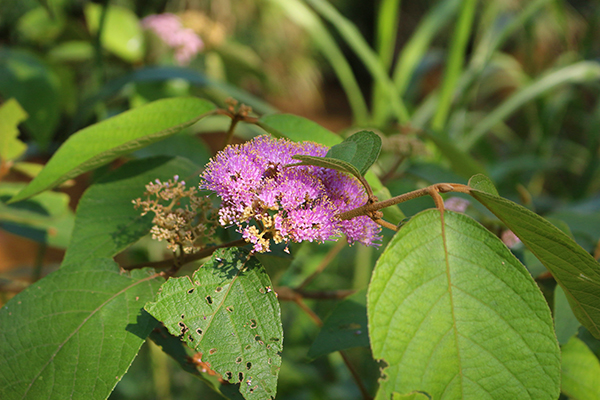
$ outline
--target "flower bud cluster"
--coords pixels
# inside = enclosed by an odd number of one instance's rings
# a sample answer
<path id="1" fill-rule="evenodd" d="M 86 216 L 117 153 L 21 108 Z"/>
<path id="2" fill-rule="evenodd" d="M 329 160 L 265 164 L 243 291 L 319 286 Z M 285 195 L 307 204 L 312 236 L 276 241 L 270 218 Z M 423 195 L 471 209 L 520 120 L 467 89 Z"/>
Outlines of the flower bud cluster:
<path id="1" fill-rule="evenodd" d="M 197 191 L 196 187 L 186 188 L 184 181 L 178 181 L 180 177 L 176 176 L 167 182 L 162 182 L 158 179 L 146 185 L 145 200 L 139 198 L 133 201 L 135 208 L 142 208 L 142 216 L 152 211 L 155 215 L 152 221 L 154 225 L 151 229 L 152 238 L 161 241 L 165 240 L 168 244 L 168 248 L 174 252 L 180 247 L 184 253 L 192 253 L 200 249 L 204 238 L 210 238 L 214 235 L 217 225 L 216 218 L 211 213 L 212 206 L 209 198 L 197 196 Z M 181 201 L 187 198 L 189 203 L 182 206 Z"/>
<path id="2" fill-rule="evenodd" d="M 242 145 L 230 145 L 220 152 L 210 161 L 202 175 L 201 188 L 214 191 L 221 197 L 222 203 L 219 213 L 219 222 L 224 226 L 235 224 L 245 240 L 253 245 L 256 252 L 268 252 L 271 238 L 275 243 L 311 241 L 321 242 L 339 238 L 342 234 L 346 235 L 349 243 L 358 242 L 368 245 L 378 245 L 380 228 L 367 215 L 343 221 L 336 217 L 337 214 L 364 205 L 368 198 L 361 184 L 354 178 L 335 170 L 313 166 L 289 166 L 300 162 L 291 157 L 298 155 L 325 156 L 329 148 L 312 142 L 297 143 L 284 139 L 274 139 L 266 135 L 257 137 Z"/>

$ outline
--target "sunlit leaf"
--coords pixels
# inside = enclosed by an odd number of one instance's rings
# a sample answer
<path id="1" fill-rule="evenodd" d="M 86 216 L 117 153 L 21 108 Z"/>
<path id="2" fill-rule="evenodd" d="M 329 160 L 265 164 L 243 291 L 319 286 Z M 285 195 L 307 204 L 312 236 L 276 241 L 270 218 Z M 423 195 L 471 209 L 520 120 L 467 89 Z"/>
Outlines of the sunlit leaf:
<path id="1" fill-rule="evenodd" d="M 129 153 L 166 138 L 193 124 L 216 108 L 212 103 L 198 98 L 186 97 L 159 100 L 126 112 L 83 129 L 71 136 L 59 149 L 50 160 L 42 171 L 25 189 L 12 199 L 13 202 L 21 200 L 48 189 L 52 188 L 69 179 L 96 168 L 109 162 L 122 155 Z"/>
<path id="2" fill-rule="evenodd" d="M 393 392 L 406 393 L 423 390 L 435 399 L 557 399 L 560 379 L 560 355 L 553 329 L 550 311 L 539 289 L 527 271 L 499 239 L 466 215 L 445 210 L 443 223 L 438 210 L 427 210 L 413 217 L 394 237 L 377 263 L 368 292 L 369 333 L 374 357 L 387 362 L 377 398 L 388 399 Z"/>
<path id="3" fill-rule="evenodd" d="M 165 325 L 171 334 L 180 336 L 189 347 L 202 354 L 202 361 L 207 363 L 226 380 L 232 383 L 240 383 L 240 392 L 248 399 L 270 399 L 275 397 L 278 373 L 280 368 L 283 337 L 279 304 L 271 286 L 271 282 L 262 265 L 245 250 L 237 248 L 218 250 L 212 258 L 190 277 L 170 279 L 163 285 L 156 301 L 147 305 L 146 310 Z"/>
<path id="4" fill-rule="evenodd" d="M 143 305 L 152 298 L 163 280 L 151 271 L 135 271 L 129 276 L 123 273 L 111 259 L 94 259 L 84 265 L 58 270 L 20 293 L 0 309 L 0 396 L 3 400 L 22 399 L 52 399 L 61 400 L 69 398 L 94 399 L 105 399 L 126 372 L 142 344 L 157 322 L 142 310 Z"/>
<path id="5" fill-rule="evenodd" d="M 10 99 L 0 106 L 0 159 L 5 161 L 15 159 L 24 153 L 27 147 L 23 142 L 18 139 L 19 132 L 17 128 L 18 124 L 25 120 L 27 118 L 27 114 L 16 100 Z"/>

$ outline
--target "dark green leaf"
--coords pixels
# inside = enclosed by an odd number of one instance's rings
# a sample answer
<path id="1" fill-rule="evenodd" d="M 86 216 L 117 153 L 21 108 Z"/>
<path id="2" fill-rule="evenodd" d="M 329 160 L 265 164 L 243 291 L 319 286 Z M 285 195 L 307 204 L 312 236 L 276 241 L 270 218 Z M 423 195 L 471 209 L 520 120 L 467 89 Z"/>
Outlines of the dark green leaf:
<path id="1" fill-rule="evenodd" d="M 600 338 L 600 264 L 588 253 L 563 232 L 538 215 L 523 207 L 509 200 L 472 189 L 471 195 L 484 205 L 510 228 L 552 274 L 557 281 L 563 288 L 575 315 L 579 320 L 596 338 Z"/>
<path id="2" fill-rule="evenodd" d="M 231 248 L 217 251 L 212 258 L 190 277 L 169 279 L 162 287 L 156 302 L 148 304 L 146 310 L 165 325 L 172 334 L 180 336 L 190 347 L 202 354 L 202 361 L 206 362 L 227 381 L 240 384 L 240 392 L 248 399 L 270 399 L 275 397 L 277 381 L 280 366 L 283 337 L 279 304 L 271 287 L 270 279 L 259 262 L 243 249 Z"/>
<path id="3" fill-rule="evenodd" d="M 41 60 L 32 54 L 24 51 L 4 48 L 0 48 L 0 94 L 4 98 L 15 98 L 20 104 L 29 116 L 24 125 L 39 145 L 44 148 L 49 144 L 60 117 L 59 80 L 56 74 Z"/>
<path id="4" fill-rule="evenodd" d="M 598 378 L 600 375 L 600 363 L 592 351 L 581 340 L 576 337 L 572 337 L 567 344 L 562 347 L 562 392 L 573 400 L 600 400 L 600 389 L 598 383 Z"/>
<path id="5" fill-rule="evenodd" d="M 42 172 L 21 192 L 10 201 L 18 201 L 48 189 L 52 188 L 69 179 L 108 163 L 120 156 L 130 153 L 174 134 L 198 121 L 215 108 L 213 104 L 201 99 L 189 97 L 185 98 L 173 98 L 156 101 L 105 120 L 81 130 L 70 137 L 59 149 L 50 160 Z"/>
<path id="6" fill-rule="evenodd" d="M 211 156 L 210 151 L 204 143 L 199 139 L 183 131 L 164 141 L 155 143 L 136 151 L 133 155 L 139 158 L 144 158 L 154 156 L 177 156 L 186 158 L 199 166 L 205 166 L 209 161 Z"/>
<path id="7" fill-rule="evenodd" d="M 84 193 L 78 205 L 72 237 L 62 265 L 84 262 L 91 258 L 114 256 L 149 233 L 152 226 L 153 213 L 141 217 L 141 210 L 134 208 L 132 201 L 143 196 L 146 184 L 157 179 L 165 182 L 177 174 L 186 182 L 187 186 L 196 185 L 199 179 L 195 174 L 198 170 L 197 166 L 185 158 L 154 157 L 153 158 L 131 161 L 118 169 L 103 176 Z"/>
<path id="8" fill-rule="evenodd" d="M 297 166 L 304 165 L 311 165 L 326 168 L 334 169 L 342 172 L 346 172 L 351 174 L 359 178 L 361 177 L 360 172 L 351 164 L 347 162 L 333 158 L 320 157 L 303 155 L 296 155 L 291 158 L 302 161 L 301 163 L 293 164 Z"/>
<path id="9" fill-rule="evenodd" d="M 308 357 L 315 358 L 337 351 L 343 350 L 355 347 L 369 347 L 367 314 L 366 305 L 366 290 L 361 290 L 338 304 L 324 322 L 322 327 L 319 333 L 308 352 Z"/>
<path id="10" fill-rule="evenodd" d="M 554 292 L 554 311 L 555 329 L 558 341 L 560 345 L 566 344 L 577 332 L 581 324 L 580 323 L 575 316 L 570 306 L 567 298 L 561 286 L 557 285 Z"/>
<path id="11" fill-rule="evenodd" d="M 438 210 L 427 210 L 413 217 L 394 237 L 377 263 L 368 292 L 369 333 L 374 357 L 387 363 L 378 396 L 389 399 L 393 392 L 406 393 L 425 391 L 435 399 L 556 399 L 559 393 L 560 375 L 560 355 L 553 329 L 550 311 L 539 289 L 527 271 L 498 238 L 466 215 L 446 210 L 442 224 Z"/>
<path id="12" fill-rule="evenodd" d="M 128 277 L 112 260 L 95 259 L 81 266 L 60 269 L 20 293 L 0 309 L 0 396 L 3 400 L 22 399 L 105 399 L 126 372 L 142 344 L 155 325 L 155 320 L 142 310 L 143 305 L 152 298 L 163 280 L 151 271 L 135 271 Z"/>
<path id="13" fill-rule="evenodd" d="M 382 142 L 380 137 L 371 131 L 360 131 L 347 138 L 341 143 L 330 148 L 325 157 L 344 161 L 352 165 L 359 171 L 360 175 L 364 176 L 373 163 L 377 160 L 381 150 Z"/>

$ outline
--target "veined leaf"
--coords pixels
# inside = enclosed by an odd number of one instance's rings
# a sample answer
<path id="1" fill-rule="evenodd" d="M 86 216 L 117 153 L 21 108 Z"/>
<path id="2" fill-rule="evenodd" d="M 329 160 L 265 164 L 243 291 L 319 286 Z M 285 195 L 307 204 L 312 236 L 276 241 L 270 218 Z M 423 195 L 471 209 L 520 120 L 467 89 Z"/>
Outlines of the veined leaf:
<path id="1" fill-rule="evenodd" d="M 169 280 L 163 285 L 156 301 L 147 305 L 146 310 L 165 325 L 173 335 L 180 336 L 188 346 L 202 354 L 202 361 L 207 363 L 227 381 L 240 384 L 240 392 L 248 399 L 273 399 L 276 393 L 277 378 L 281 364 L 280 353 L 282 349 L 283 337 L 279 304 L 271 287 L 270 279 L 261 264 L 246 251 L 238 248 L 218 250 L 209 261 L 193 274 L 192 278 L 184 277 Z"/>
<path id="2" fill-rule="evenodd" d="M 63 265 L 84 262 L 91 258 L 114 256 L 149 233 L 152 226 L 153 213 L 141 217 L 141 210 L 133 207 L 132 200 L 142 197 L 148 183 L 157 179 L 164 182 L 178 175 L 186 182 L 188 187 L 197 183 L 199 179 L 195 174 L 199 169 L 196 165 L 184 158 L 154 157 L 152 158 L 132 161 L 105 175 L 86 190 L 78 205 L 72 237 L 63 261 Z"/>
<path id="3" fill-rule="evenodd" d="M 49 161 L 40 174 L 22 191 L 13 198 L 11 202 L 19 201 L 45 190 L 50 189 L 69 179 L 96 168 L 109 162 L 122 155 L 129 153 L 174 134 L 198 121 L 216 108 L 211 102 L 196 98 L 188 97 L 186 98 L 172 98 L 155 101 L 146 105 L 123 113 L 83 129 L 71 136 L 59 149 Z"/>
<path id="4" fill-rule="evenodd" d="M 477 190 L 471 190 L 470 194 L 485 206 L 511 229 L 525 245 L 542 263 L 552 274 L 556 280 L 563 288 L 575 315 L 578 319 L 596 338 L 600 338 L 600 264 L 587 252 L 576 243 L 566 234 L 538 215 L 512 201 Z"/>
<path id="5" fill-rule="evenodd" d="M 145 303 L 151 300 L 163 280 L 158 275 L 146 270 L 135 271 L 129 276 L 123 273 L 111 259 L 94 259 L 82 266 L 61 269 L 35 283 L 9 301 L 0 311 L 0 396 L 3 400 L 22 399 L 105 399 L 126 372 L 142 344 L 157 322 L 141 309 Z"/>
<path id="6" fill-rule="evenodd" d="M 550 311 L 539 289 L 527 271 L 499 239 L 469 217 L 446 210 L 442 221 L 438 210 L 427 210 L 413 217 L 394 237 L 377 263 L 368 292 L 369 333 L 374 357 L 385 361 L 388 365 L 383 372 L 378 398 L 389 399 L 393 392 L 404 393 L 423 391 L 435 399 L 556 399 L 559 393 L 560 375 L 560 355 L 553 329 Z"/>
<path id="7" fill-rule="evenodd" d="M 325 145 L 329 147 L 339 144 L 342 140 L 340 136 L 332 132 L 313 121 L 302 117 L 290 114 L 272 114 L 260 118 L 258 125 L 275 137 L 286 137 L 293 141 L 299 142 L 304 141 L 311 141 Z"/>
<path id="8" fill-rule="evenodd" d="M 380 137 L 371 131 L 360 131 L 347 138 L 341 143 L 331 147 L 325 157 L 327 158 L 345 161 L 355 167 L 359 172 L 363 176 L 378 158 L 381 150 L 382 142 Z"/>
<path id="9" fill-rule="evenodd" d="M 312 156 L 302 155 L 296 155 L 291 157 L 303 162 L 292 164 L 296 166 L 305 165 L 311 165 L 326 168 L 334 169 L 342 172 L 346 172 L 351 174 L 359 178 L 361 177 L 359 170 L 351 164 L 345 161 L 333 158 Z"/>

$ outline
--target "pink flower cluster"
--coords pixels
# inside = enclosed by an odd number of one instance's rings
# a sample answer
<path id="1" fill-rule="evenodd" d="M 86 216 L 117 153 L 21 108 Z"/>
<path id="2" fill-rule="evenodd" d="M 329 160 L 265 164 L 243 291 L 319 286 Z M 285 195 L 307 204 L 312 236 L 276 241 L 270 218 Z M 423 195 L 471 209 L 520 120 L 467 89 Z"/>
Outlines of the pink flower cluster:
<path id="1" fill-rule="evenodd" d="M 147 29 L 151 30 L 170 47 L 175 50 L 175 58 L 179 65 L 187 65 L 195 55 L 203 49 L 204 43 L 192 29 L 184 28 L 180 20 L 176 15 L 168 13 L 151 15 L 142 20 L 142 26 Z"/>
<path id="2" fill-rule="evenodd" d="M 345 233 L 349 243 L 358 242 L 368 245 L 378 246 L 380 227 L 368 217 L 362 216 L 349 220 L 341 221 L 335 215 L 366 204 L 367 196 L 361 184 L 354 178 L 334 170 L 312 166 L 285 166 L 300 162 L 291 157 L 297 155 L 325 156 L 329 148 L 312 142 L 297 143 L 284 139 L 274 139 L 266 135 L 257 137 L 242 145 L 230 145 L 220 152 L 210 161 L 202 175 L 201 188 L 214 191 L 222 198 L 222 204 L 219 211 L 220 223 L 225 226 L 235 224 L 247 242 L 253 243 L 255 252 L 269 251 L 270 239 L 277 243 L 289 241 L 300 242 L 305 240 L 321 242 L 338 238 Z"/>

